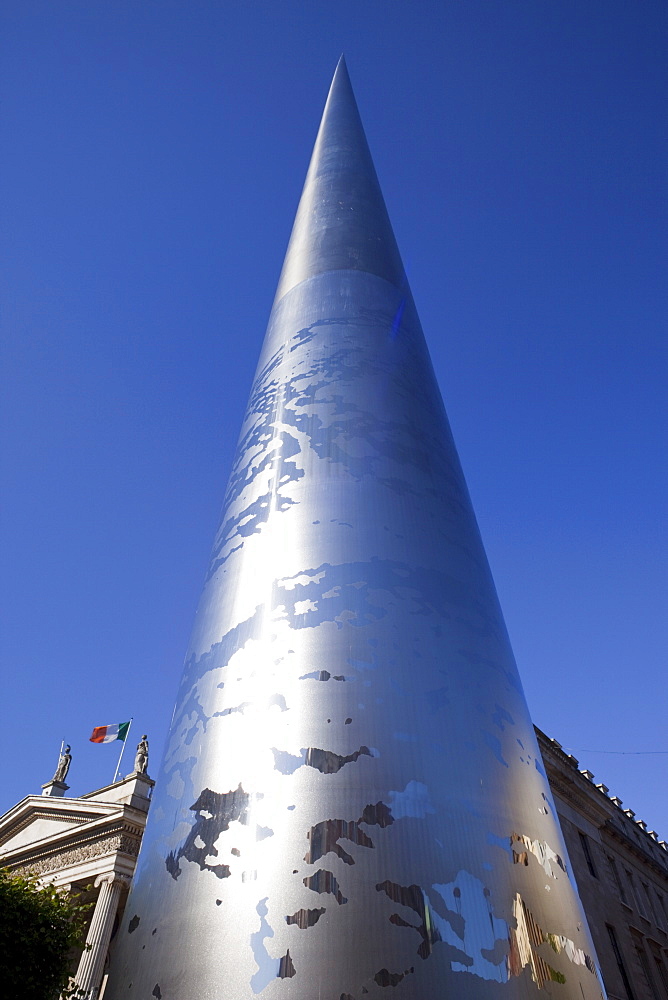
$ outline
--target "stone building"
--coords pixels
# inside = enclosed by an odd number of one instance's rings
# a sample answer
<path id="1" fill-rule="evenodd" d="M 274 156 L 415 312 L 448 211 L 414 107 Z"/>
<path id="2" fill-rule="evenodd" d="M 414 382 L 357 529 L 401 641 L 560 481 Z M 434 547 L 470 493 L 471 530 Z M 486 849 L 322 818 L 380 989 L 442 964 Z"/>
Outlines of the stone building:
<path id="1" fill-rule="evenodd" d="M 569 853 L 570 861 L 595 944 L 609 1000 L 668 1000 L 668 846 L 600 783 L 554 740 L 537 730 L 539 745 Z M 110 944 L 123 912 L 142 837 L 154 782 L 146 774 L 134 773 L 116 783 L 75 799 L 62 797 L 67 786 L 50 783 L 42 796 L 29 796 L 0 818 L 0 864 L 13 870 L 35 871 L 46 881 L 80 890 L 87 886 L 95 903 L 87 938 L 93 947 L 82 955 L 76 977 L 81 993 L 93 1000 L 101 1000 L 106 981 Z M 553 986 L 554 997 L 558 997 L 558 986 Z"/>
<path id="2" fill-rule="evenodd" d="M 578 761 L 562 749 L 559 743 L 537 730 L 539 744 L 581 898 L 596 948 L 609 1000 L 668 1000 L 668 845 L 629 809 L 624 809 L 621 799 L 610 796 L 607 786 L 596 782 L 591 771 L 580 769 Z"/>
<path id="3" fill-rule="evenodd" d="M 87 938 L 91 947 L 80 956 L 75 979 L 81 995 L 94 1000 L 102 995 L 105 986 L 110 941 L 117 927 L 124 908 L 145 826 L 153 782 L 146 774 L 135 772 L 113 784 L 77 798 L 63 797 L 67 787 L 63 782 L 53 781 L 44 786 L 43 795 L 29 795 L 0 818 L 0 866 L 16 871 L 36 873 L 45 881 L 81 894 L 83 901 L 93 902 Z"/>

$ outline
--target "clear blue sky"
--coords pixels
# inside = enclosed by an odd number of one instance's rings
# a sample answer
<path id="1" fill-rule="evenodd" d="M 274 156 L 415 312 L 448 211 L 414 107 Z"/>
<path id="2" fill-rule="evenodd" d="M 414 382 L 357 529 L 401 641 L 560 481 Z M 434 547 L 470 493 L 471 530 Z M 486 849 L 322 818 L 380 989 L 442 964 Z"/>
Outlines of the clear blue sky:
<path id="1" fill-rule="evenodd" d="M 568 748 L 663 837 L 668 836 L 666 700 L 666 278 L 667 242 L 665 97 L 668 7 L 657 0 L 310 0 L 61 0 L 23 0 L 4 5 L 0 27 L 3 149 L 2 394 L 2 811 L 52 777 L 62 737 L 72 744 L 71 794 L 82 794 L 111 780 L 116 748 L 87 743 L 92 726 L 135 718 L 131 742 L 147 731 L 157 767 L 245 403 L 324 99 L 339 54 L 343 50 L 458 444 L 535 722 Z M 665 751 L 639 757 L 593 751 Z"/>

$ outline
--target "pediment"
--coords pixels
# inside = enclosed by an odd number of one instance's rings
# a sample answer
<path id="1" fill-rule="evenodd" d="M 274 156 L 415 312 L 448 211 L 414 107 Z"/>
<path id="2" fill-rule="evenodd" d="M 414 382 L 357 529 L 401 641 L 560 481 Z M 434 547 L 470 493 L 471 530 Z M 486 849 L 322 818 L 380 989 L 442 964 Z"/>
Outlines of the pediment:
<path id="1" fill-rule="evenodd" d="M 51 799 L 46 796 L 30 796 L 0 818 L 0 856 L 64 834 L 103 818 L 118 810 L 117 806 L 101 803 L 91 803 L 73 799 Z"/>

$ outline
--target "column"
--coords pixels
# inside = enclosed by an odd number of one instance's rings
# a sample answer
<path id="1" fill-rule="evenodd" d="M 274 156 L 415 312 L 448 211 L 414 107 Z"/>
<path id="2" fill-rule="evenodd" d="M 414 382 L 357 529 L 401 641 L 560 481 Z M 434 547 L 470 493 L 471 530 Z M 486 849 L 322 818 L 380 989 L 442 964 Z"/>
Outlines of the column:
<path id="1" fill-rule="evenodd" d="M 122 889 L 131 883 L 128 877 L 114 873 L 107 873 L 97 877 L 93 885 L 100 888 L 88 934 L 86 944 L 91 947 L 83 952 L 75 978 L 77 990 L 76 997 L 88 1000 L 95 1000 L 100 986 L 106 956 Z"/>

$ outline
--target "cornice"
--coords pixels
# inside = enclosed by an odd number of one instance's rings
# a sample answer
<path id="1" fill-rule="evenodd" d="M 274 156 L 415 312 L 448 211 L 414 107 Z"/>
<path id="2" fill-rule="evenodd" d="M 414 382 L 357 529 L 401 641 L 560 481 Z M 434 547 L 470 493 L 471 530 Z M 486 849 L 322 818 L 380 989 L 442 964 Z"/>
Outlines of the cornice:
<path id="1" fill-rule="evenodd" d="M 2 858 L 3 866 L 11 868 L 35 868 L 41 872 L 55 870 L 68 866 L 69 861 L 61 861 L 82 850 L 89 849 L 89 856 L 97 856 L 114 850 L 133 856 L 138 854 L 144 827 L 125 814 L 123 807 L 111 816 L 67 831 L 62 831 L 60 835 L 29 844 L 5 853 Z M 97 850 L 102 845 L 105 850 Z"/>
<path id="2" fill-rule="evenodd" d="M 572 806 L 575 810 L 589 819 L 596 828 L 600 829 L 609 820 L 611 813 L 611 808 L 600 802 L 592 796 L 590 790 L 583 787 L 570 774 L 566 774 L 559 768 L 552 765 L 544 758 L 545 767 L 548 773 L 548 779 L 553 793 Z"/>
<path id="3" fill-rule="evenodd" d="M 4 843 L 28 827 L 36 820 L 45 820 L 57 822 L 72 822 L 79 826 L 92 822 L 100 817 L 92 815 L 83 815 L 73 810 L 62 809 L 58 810 L 42 809 L 37 807 L 5 828 L 0 835 L 0 852 Z"/>
<path id="4" fill-rule="evenodd" d="M 32 872 L 41 875 L 51 874 L 73 866 L 105 856 L 122 854 L 131 859 L 133 867 L 141 844 L 141 840 L 121 833 L 109 836 L 97 838 L 93 841 L 75 846 L 65 851 L 53 852 L 40 857 L 15 861 L 8 865 L 13 871 Z"/>
<path id="5" fill-rule="evenodd" d="M 64 849 L 72 842 L 77 841 L 83 837 L 91 837 L 97 835 L 98 831 L 108 828 L 112 829 L 114 824 L 122 823 L 130 830 L 135 830 L 140 837 L 143 833 L 147 814 L 131 806 L 124 804 L 120 804 L 92 816 L 89 822 L 82 822 L 77 825 L 25 845 L 4 852 L 0 851 L 0 858 L 8 858 L 16 853 L 36 851 L 42 849 Z"/>
<path id="6" fill-rule="evenodd" d="M 643 867 L 649 868 L 661 878 L 664 882 L 668 882 L 668 858 L 665 864 L 661 864 L 654 855 L 650 853 L 626 834 L 625 830 L 619 827 L 610 820 L 605 824 L 604 831 L 608 837 L 624 847 L 627 852 L 637 858 Z"/>
<path id="7" fill-rule="evenodd" d="M 8 839 L 37 819 L 50 819 L 71 822 L 78 826 L 90 822 L 94 822 L 117 813 L 121 807 L 116 803 L 83 802 L 79 799 L 52 799 L 47 796 L 28 796 L 0 818 L 0 847 Z"/>
<path id="8" fill-rule="evenodd" d="M 155 781 L 146 774 L 139 772 L 134 772 L 115 783 L 110 784 L 80 796 L 81 800 L 90 800 L 106 792 L 115 792 L 119 786 L 128 785 L 133 781 L 138 785 L 144 785 L 151 790 L 155 785 Z"/>
<path id="9" fill-rule="evenodd" d="M 631 810 L 623 810 L 621 799 L 609 796 L 606 785 L 593 782 L 594 775 L 589 771 L 583 772 L 578 769 L 579 761 L 574 757 L 566 753 L 558 742 L 550 738 L 538 728 L 533 726 L 546 769 L 549 773 L 549 781 L 553 789 L 559 788 L 562 795 L 581 808 L 584 802 L 598 808 L 599 813 L 604 819 L 605 828 L 616 829 L 626 845 L 633 849 L 634 853 L 645 862 L 649 860 L 655 869 L 665 874 L 668 869 L 668 852 L 664 842 L 659 840 L 654 831 L 647 831 L 646 824 L 635 821 L 634 828 L 640 831 L 645 840 L 645 846 L 641 847 L 622 832 L 635 815 Z M 654 855 L 657 847 L 665 857 L 665 863 Z M 569 788 L 577 789 L 577 796 L 567 790 L 566 781 Z M 621 830 L 613 823 L 616 819 Z"/>

